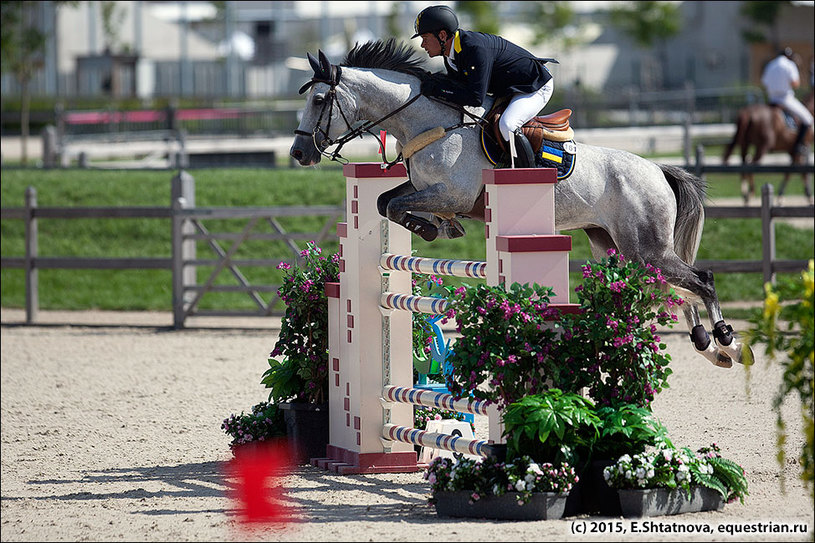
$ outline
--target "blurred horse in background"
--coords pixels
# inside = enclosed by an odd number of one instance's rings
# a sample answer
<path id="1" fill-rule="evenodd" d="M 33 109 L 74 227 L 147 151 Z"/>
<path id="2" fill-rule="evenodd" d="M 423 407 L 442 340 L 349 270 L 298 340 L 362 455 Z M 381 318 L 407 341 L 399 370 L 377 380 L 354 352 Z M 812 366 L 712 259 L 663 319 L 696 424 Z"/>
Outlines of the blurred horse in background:
<path id="1" fill-rule="evenodd" d="M 737 129 L 732 140 L 726 147 L 723 154 L 722 163 L 726 164 L 735 146 L 739 144 L 742 164 L 758 164 L 765 154 L 773 152 L 786 152 L 791 156 L 791 164 L 806 164 L 807 154 L 796 152 L 795 143 L 798 129 L 788 126 L 784 112 L 780 107 L 763 104 L 752 104 L 740 110 L 737 120 Z M 744 172 L 741 177 L 741 190 L 745 205 L 749 204 L 749 199 L 756 196 L 754 174 Z M 802 179 L 805 193 L 811 206 L 813 203 L 813 195 L 808 173 L 802 173 Z M 778 192 L 778 202 L 783 194 L 791 174 L 785 173 Z M 809 111 L 813 112 L 814 95 L 811 91 L 805 104 Z M 809 129 L 803 142 L 808 146 L 813 142 L 813 127 Z M 748 161 L 748 156 L 751 147 L 754 147 L 752 158 Z"/>

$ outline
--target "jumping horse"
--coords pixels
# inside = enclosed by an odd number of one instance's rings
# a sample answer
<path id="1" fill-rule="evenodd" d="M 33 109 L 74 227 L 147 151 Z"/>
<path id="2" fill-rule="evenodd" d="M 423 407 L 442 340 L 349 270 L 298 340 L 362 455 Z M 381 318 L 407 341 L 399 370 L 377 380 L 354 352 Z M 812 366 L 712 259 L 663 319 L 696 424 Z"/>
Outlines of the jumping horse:
<path id="1" fill-rule="evenodd" d="M 409 174 L 409 181 L 379 197 L 378 207 L 381 214 L 428 240 L 462 236 L 456 217 L 483 219 L 483 209 L 477 204 L 482 190 L 482 170 L 494 166 L 482 150 L 481 122 L 468 119 L 482 119 L 494 100 L 490 96 L 482 108 L 463 108 L 423 96 L 419 89 L 423 78 L 445 76 L 427 71 L 409 46 L 391 40 L 357 44 L 339 65 L 332 65 L 320 50 L 317 58 L 307 55 L 315 75 L 299 90 L 309 94 L 289 155 L 304 167 L 317 164 L 323 155 L 333 160 L 344 161 L 339 152 L 344 144 L 377 126 L 395 137 Z M 704 223 L 705 182 L 680 168 L 657 164 L 624 151 L 573 143 L 575 162 L 570 174 L 557 183 L 555 195 L 555 220 L 558 230 L 584 229 L 589 239 L 594 259 L 601 259 L 612 247 L 630 259 L 654 265 L 687 303 L 682 304 L 692 343 L 698 353 L 718 367 L 731 367 L 733 362 L 752 364 L 752 350 L 736 336 L 721 314 L 712 272 L 693 267 Z M 704 303 L 712 326 L 713 341 L 701 321 L 698 303 Z M 421 216 L 435 216 L 432 222 Z"/>
<path id="2" fill-rule="evenodd" d="M 741 109 L 737 115 L 736 131 L 730 143 L 725 147 L 722 162 L 726 165 L 734 148 L 739 145 L 742 164 L 747 164 L 750 149 L 754 148 L 749 163 L 758 164 L 765 154 L 773 152 L 785 152 L 789 154 L 793 165 L 807 163 L 805 153 L 798 152 L 795 146 L 798 130 L 789 126 L 786 121 L 784 112 L 780 107 L 766 104 L 752 104 Z M 755 197 L 756 192 L 753 174 L 743 173 L 741 177 L 741 190 L 745 205 L 749 203 L 750 197 Z M 808 173 L 802 173 L 802 180 L 805 193 L 811 206 L 813 202 L 813 195 Z M 782 197 L 791 174 L 785 173 L 778 192 L 778 199 Z M 813 113 L 814 95 L 811 91 L 805 103 L 808 110 Z M 813 142 L 813 128 L 811 126 L 804 139 L 807 146 Z"/>

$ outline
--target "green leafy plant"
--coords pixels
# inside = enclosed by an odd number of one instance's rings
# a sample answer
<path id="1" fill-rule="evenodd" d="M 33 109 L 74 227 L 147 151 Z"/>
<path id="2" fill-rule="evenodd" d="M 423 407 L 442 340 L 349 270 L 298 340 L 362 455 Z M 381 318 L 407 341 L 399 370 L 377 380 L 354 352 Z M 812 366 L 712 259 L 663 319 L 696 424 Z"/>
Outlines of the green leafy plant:
<path id="1" fill-rule="evenodd" d="M 529 395 L 509 405 L 503 415 L 504 435 L 507 440 L 507 461 L 526 454 L 538 462 L 561 463 L 565 462 L 578 467 L 584 466 L 590 459 L 593 446 L 600 435 L 600 420 L 594 412 L 594 405 L 590 400 L 575 393 L 566 393 L 554 388 L 534 395 Z"/>
<path id="2" fill-rule="evenodd" d="M 593 447 L 593 458 L 613 459 L 625 454 L 637 454 L 645 451 L 647 447 L 662 445 L 673 446 L 667 436 L 667 429 L 655 416 L 650 409 L 631 404 L 627 404 L 614 407 L 609 406 L 597 408 L 596 413 L 600 421 L 600 435 Z"/>
<path id="3" fill-rule="evenodd" d="M 670 326 L 678 320 L 675 310 L 683 302 L 668 286 L 660 271 L 652 266 L 628 260 L 611 249 L 606 259 L 583 266 L 584 283 L 575 289 L 581 309 L 581 313 L 562 315 L 548 303 L 553 289 L 533 284 L 504 286 L 461 286 L 453 292 L 447 317 L 455 319 L 460 335 L 451 360 L 455 371 L 446 379 L 449 390 L 457 397 L 470 396 L 496 403 L 503 408 L 527 395 L 537 394 L 551 387 L 570 392 L 586 391 L 600 407 L 630 404 L 647 407 L 659 391 L 668 386 L 670 356 L 657 333 L 657 324 Z"/>
<path id="4" fill-rule="evenodd" d="M 462 458 L 455 461 L 449 458 L 437 457 L 430 464 L 424 474 L 424 478 L 430 482 L 432 494 L 429 503 L 435 503 L 439 491 L 469 491 L 471 503 L 489 495 L 500 496 L 510 492 L 515 492 L 519 505 L 526 503 L 534 492 L 553 492 L 561 494 L 568 493 L 578 481 L 578 477 L 573 467 L 567 464 L 555 465 L 547 463 L 536 463 L 528 456 L 521 456 L 510 462 L 501 462 L 493 457 L 477 460 Z"/>
<path id="5" fill-rule="evenodd" d="M 450 357 L 453 369 L 446 382 L 451 394 L 459 398 L 470 396 L 498 404 L 500 409 L 528 395 L 542 392 L 547 388 L 546 379 L 554 370 L 554 359 L 550 356 L 556 344 L 555 332 L 545 322 L 559 313 L 548 305 L 552 289 L 534 284 L 521 285 L 515 282 L 507 290 L 504 285 L 492 286 L 481 284 L 474 287 L 464 286 L 455 289 L 451 297 L 447 317 L 455 319 L 460 336 L 456 341 L 454 353 Z"/>
<path id="6" fill-rule="evenodd" d="M 268 361 L 270 367 L 263 374 L 261 383 L 272 389 L 268 398 L 275 402 L 288 401 L 314 403 L 327 402 L 328 394 L 328 315 L 325 283 L 339 281 L 339 254 L 334 254 L 329 257 L 322 256 L 322 251 L 312 240 L 300 254 L 302 263 L 293 267 L 283 262 L 277 267 L 287 271 L 282 284 L 277 293 L 287 306 L 281 325 L 280 334 Z M 284 357 L 280 361 L 273 357 Z"/>
<path id="7" fill-rule="evenodd" d="M 575 289 L 582 311 L 578 314 L 566 315 L 560 320 L 561 332 L 554 354 L 559 362 L 553 366 L 558 370 L 552 376 L 555 385 L 565 390 L 576 391 L 584 388 L 599 406 L 627 404 L 648 406 L 658 392 L 668 387 L 667 378 L 673 371 L 668 367 L 671 357 L 664 351 L 666 347 L 657 334 L 656 324 L 671 326 L 679 319 L 675 312 L 683 302 L 668 286 L 659 269 L 628 260 L 611 248 L 606 259 L 583 266 L 584 283 Z"/>
<path id="8" fill-rule="evenodd" d="M 742 504 L 748 493 L 748 485 L 744 470 L 738 464 L 720 456 L 718 446 L 714 444 L 710 447 L 700 449 L 695 453 L 687 448 L 678 449 L 670 446 L 665 446 L 634 455 L 623 454 L 613 465 L 604 468 L 604 477 L 610 487 L 620 489 L 636 489 L 655 488 L 682 489 L 689 493 L 692 486 L 699 485 L 715 490 L 729 502 L 738 499 Z"/>
<path id="9" fill-rule="evenodd" d="M 222 422 L 221 427 L 227 435 L 233 437 L 230 444 L 232 448 L 252 442 L 263 441 L 285 436 L 287 432 L 283 414 L 274 403 L 261 402 L 252 407 L 249 415 L 242 412 L 238 415 L 232 414 Z"/>
<path id="10" fill-rule="evenodd" d="M 778 433 L 777 451 L 778 461 L 782 467 L 785 463 L 786 424 L 781 413 L 781 405 L 789 395 L 797 393 L 801 403 L 801 419 L 805 437 L 799 457 L 802 468 L 800 477 L 809 490 L 811 498 L 815 499 L 815 431 L 813 422 L 813 389 L 815 385 L 815 327 L 814 323 L 815 291 L 814 285 L 815 271 L 814 262 L 810 259 L 807 269 L 802 271 L 797 279 L 779 280 L 778 287 L 773 287 L 769 282 L 765 286 L 766 296 L 762 313 L 753 317 L 751 329 L 747 333 L 747 342 L 752 345 L 762 343 L 771 361 L 781 356 L 783 370 L 782 383 L 773 401 L 773 407 L 776 413 Z"/>

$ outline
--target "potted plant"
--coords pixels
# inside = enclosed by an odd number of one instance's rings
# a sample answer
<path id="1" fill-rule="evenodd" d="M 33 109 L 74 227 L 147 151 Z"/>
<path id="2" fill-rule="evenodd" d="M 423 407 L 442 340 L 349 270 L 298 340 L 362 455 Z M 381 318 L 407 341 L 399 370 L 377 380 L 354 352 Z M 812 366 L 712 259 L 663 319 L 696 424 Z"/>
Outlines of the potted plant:
<path id="1" fill-rule="evenodd" d="M 670 356 L 657 333 L 657 324 L 670 326 L 679 320 L 676 311 L 683 301 L 669 288 L 659 269 L 629 260 L 611 249 L 605 259 L 583 266 L 583 283 L 575 289 L 581 310 L 578 314 L 560 315 L 549 304 L 552 289 L 535 285 L 463 286 L 452 292 L 448 318 L 454 318 L 460 335 L 452 357 L 454 371 L 447 378 L 448 388 L 457 397 L 471 396 L 496 403 L 503 411 L 508 458 L 527 450 L 537 462 L 569 461 L 578 471 L 582 481 L 570 498 L 569 513 L 598 511 L 599 504 L 616 503 L 616 497 L 602 476 L 602 469 L 623 454 L 638 454 L 648 446 L 668 444 L 666 429 L 651 415 L 650 402 L 668 384 Z"/>
<path id="2" fill-rule="evenodd" d="M 563 514 L 568 493 L 578 479 L 575 469 L 567 464 L 554 465 L 549 463 L 538 464 L 528 456 L 520 456 L 509 462 L 502 462 L 492 457 L 483 460 L 436 458 L 430 464 L 423 477 L 430 482 L 432 495 L 429 501 L 435 505 L 438 514 L 442 516 L 497 519 L 504 520 L 543 520 L 560 518 Z"/>
<path id="3" fill-rule="evenodd" d="M 232 414 L 222 422 L 221 427 L 227 435 L 233 437 L 230 446 L 234 454 L 241 447 L 260 442 L 266 442 L 286 436 L 286 427 L 282 412 L 275 404 L 268 402 L 260 402 L 251 408 L 251 412 L 247 414 L 242 411 L 239 415 Z"/>
<path id="4" fill-rule="evenodd" d="M 261 383 L 271 389 L 268 399 L 279 407 L 285 419 L 291 454 L 295 464 L 307 463 L 311 457 L 324 457 L 328 438 L 328 316 L 325 283 L 338 281 L 339 267 L 338 253 L 326 258 L 315 242 L 311 240 L 300 254 L 300 263 L 293 267 L 284 262 L 278 266 L 285 274 L 278 294 L 287 306 L 282 320 L 279 336 L 268 360 L 269 367 L 262 375 Z"/>
<path id="5" fill-rule="evenodd" d="M 762 342 L 771 361 L 780 357 L 783 370 L 782 384 L 774 399 L 773 406 L 776 413 L 778 435 L 777 448 L 779 465 L 786 463 L 783 445 L 786 441 L 786 424 L 781 413 L 781 407 L 786 397 L 796 392 L 801 402 L 801 420 L 805 438 L 800 450 L 799 461 L 802 468 L 800 478 L 810 493 L 811 499 L 815 502 L 815 432 L 813 432 L 815 401 L 813 394 L 813 378 L 815 371 L 813 349 L 815 345 L 815 317 L 813 310 L 815 303 L 815 262 L 810 259 L 807 269 L 795 278 L 781 278 L 775 287 L 768 282 L 765 286 L 766 296 L 762 312 L 750 318 L 752 325 L 747 334 L 747 342 L 752 345 Z"/>
<path id="6" fill-rule="evenodd" d="M 717 444 L 700 449 L 695 453 L 687 448 L 678 449 L 667 445 L 638 454 L 621 456 L 614 464 L 605 468 L 604 475 L 610 486 L 619 490 L 621 513 L 626 517 L 658 516 L 721 509 L 725 503 L 738 499 L 743 503 L 748 491 L 748 485 L 744 470 L 738 464 L 721 456 Z"/>

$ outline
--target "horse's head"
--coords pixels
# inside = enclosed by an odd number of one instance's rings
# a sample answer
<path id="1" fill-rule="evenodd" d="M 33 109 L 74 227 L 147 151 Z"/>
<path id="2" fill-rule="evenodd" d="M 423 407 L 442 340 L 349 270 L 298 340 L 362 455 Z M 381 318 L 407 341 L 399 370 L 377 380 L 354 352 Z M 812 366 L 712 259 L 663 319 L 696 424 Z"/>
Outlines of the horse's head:
<path id="1" fill-rule="evenodd" d="M 308 52 L 307 57 L 315 75 L 299 89 L 299 94 L 308 91 L 307 100 L 289 155 L 305 167 L 319 162 L 327 147 L 335 143 L 338 137 L 351 128 L 351 123 L 356 119 L 348 115 L 357 113 L 352 98 L 347 92 L 340 87 L 341 70 L 339 66 L 332 65 L 323 52 L 319 51 L 317 60 Z"/>

